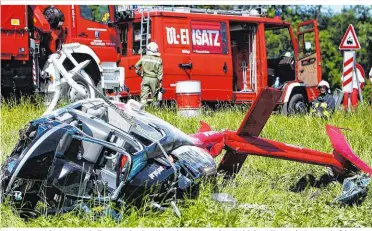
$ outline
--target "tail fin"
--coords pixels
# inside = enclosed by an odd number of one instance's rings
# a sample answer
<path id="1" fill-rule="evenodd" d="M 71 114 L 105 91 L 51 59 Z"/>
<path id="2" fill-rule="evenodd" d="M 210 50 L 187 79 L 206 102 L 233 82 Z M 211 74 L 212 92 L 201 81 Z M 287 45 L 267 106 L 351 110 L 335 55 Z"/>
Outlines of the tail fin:
<path id="1" fill-rule="evenodd" d="M 246 115 L 239 128 L 237 132 L 238 136 L 258 136 L 264 127 L 267 121 L 278 102 L 282 94 L 282 91 L 272 88 L 263 88 L 257 96 L 250 109 Z"/>
<path id="2" fill-rule="evenodd" d="M 372 168 L 370 167 L 360 159 L 358 157 L 352 150 L 349 144 L 339 128 L 330 125 L 326 125 L 326 129 L 331 142 L 334 149 L 334 155 L 337 160 L 341 162 L 343 166 L 347 167 L 350 163 L 351 164 L 358 169 L 366 173 L 371 176 L 372 176 Z"/>
<path id="3" fill-rule="evenodd" d="M 211 129 L 210 125 L 209 125 L 203 121 L 200 121 L 200 125 L 201 125 L 198 131 L 199 133 L 202 132 L 206 132 L 211 131 Z"/>

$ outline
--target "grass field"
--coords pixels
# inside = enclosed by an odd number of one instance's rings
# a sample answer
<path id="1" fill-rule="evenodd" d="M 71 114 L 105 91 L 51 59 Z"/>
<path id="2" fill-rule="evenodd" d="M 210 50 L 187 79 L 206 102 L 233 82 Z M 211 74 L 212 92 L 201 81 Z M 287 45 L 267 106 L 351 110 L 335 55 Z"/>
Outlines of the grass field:
<path id="1" fill-rule="evenodd" d="M 248 208 L 230 208 L 213 201 L 210 196 L 211 188 L 207 182 L 203 184 L 200 197 L 196 200 L 190 200 L 179 206 L 182 214 L 181 218 L 176 217 L 170 208 L 163 213 L 150 212 L 140 209 L 129 208 L 119 224 L 107 216 L 94 221 L 90 215 L 78 214 L 66 214 L 58 216 L 42 216 L 36 219 L 25 222 L 12 212 L 11 207 L 1 204 L 1 227 L 372 227 L 372 193 L 369 194 L 361 206 L 355 206 L 343 207 L 329 203 L 341 193 L 341 184 L 333 183 L 323 188 L 308 187 L 302 192 L 296 193 L 289 190 L 301 177 L 310 174 L 319 177 L 326 172 L 326 168 L 281 160 L 253 156 L 249 156 L 236 180 L 222 190 L 231 194 L 242 204 L 266 205 L 266 209 Z M 297 117 L 286 117 L 279 115 L 272 115 L 262 133 L 262 137 L 327 152 L 333 151 L 325 130 L 326 123 L 349 129 L 343 131 L 354 150 L 367 164 L 372 165 L 372 110 L 367 107 L 362 107 L 356 113 L 348 114 L 338 112 L 328 121 L 307 116 Z M 199 118 L 186 119 L 177 117 L 174 109 L 150 110 L 156 115 L 168 121 L 187 133 L 195 133 L 199 126 L 199 119 L 209 123 L 214 129 L 218 130 L 226 128 L 235 130 L 239 125 L 246 111 L 246 107 L 227 107 L 217 111 L 205 110 L 203 115 Z M 11 107 L 7 104 L 2 104 L 1 111 L 1 163 L 13 148 L 18 139 L 18 130 L 24 126 L 27 122 L 41 115 L 44 108 L 24 100 L 21 104 Z"/>

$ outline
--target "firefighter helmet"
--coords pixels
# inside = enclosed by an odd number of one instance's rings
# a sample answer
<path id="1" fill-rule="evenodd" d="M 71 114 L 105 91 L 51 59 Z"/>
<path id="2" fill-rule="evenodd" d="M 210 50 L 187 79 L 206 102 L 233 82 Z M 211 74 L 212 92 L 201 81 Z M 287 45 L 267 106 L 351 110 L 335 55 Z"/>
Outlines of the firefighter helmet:
<path id="1" fill-rule="evenodd" d="M 327 92 L 330 93 L 331 93 L 330 88 L 330 86 L 328 82 L 324 80 L 323 80 L 319 82 L 318 87 L 318 88 L 322 87 L 326 87 L 327 88 Z"/>
<path id="2" fill-rule="evenodd" d="M 160 56 L 159 49 L 158 45 L 154 42 L 150 42 L 147 46 L 146 48 L 147 50 L 147 54 L 149 55 Z"/>
<path id="3" fill-rule="evenodd" d="M 323 79 L 320 83 L 319 81 L 318 88 L 319 88 L 323 86 L 327 87 L 327 89 L 330 89 L 330 86 L 328 82 L 324 80 Z"/>

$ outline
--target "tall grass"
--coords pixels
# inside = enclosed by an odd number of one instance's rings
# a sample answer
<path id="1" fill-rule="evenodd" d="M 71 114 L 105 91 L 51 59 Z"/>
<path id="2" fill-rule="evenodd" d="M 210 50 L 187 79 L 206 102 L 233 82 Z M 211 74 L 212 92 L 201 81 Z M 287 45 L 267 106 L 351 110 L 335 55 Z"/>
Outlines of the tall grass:
<path id="1" fill-rule="evenodd" d="M 180 206 L 182 218 L 177 218 L 170 208 L 164 213 L 149 212 L 142 209 L 130 208 L 119 223 L 106 216 L 96 220 L 86 215 L 67 214 L 55 216 L 44 216 L 28 221 L 23 221 L 5 204 L 1 205 L 1 227 L 159 227 L 372 227 L 372 193 L 369 194 L 363 204 L 359 206 L 343 207 L 330 203 L 341 191 L 341 184 L 333 183 L 323 188 L 307 187 L 304 191 L 296 193 L 289 190 L 303 175 L 310 174 L 319 177 L 327 171 L 324 167 L 304 164 L 282 160 L 253 156 L 249 156 L 237 178 L 222 190 L 231 194 L 242 204 L 266 205 L 266 209 L 245 208 L 230 208 L 213 201 L 210 196 L 211 188 L 207 182 L 202 185 L 201 195 L 195 200 L 189 200 Z M 349 114 L 337 111 L 329 121 L 307 116 L 300 116 L 286 117 L 279 115 L 272 115 L 265 127 L 261 135 L 263 137 L 331 153 L 332 148 L 325 131 L 325 124 L 328 123 L 336 126 L 351 129 L 343 131 L 354 150 L 367 164 L 372 165 L 372 110 L 367 107 L 361 107 L 357 112 Z M 149 111 L 169 122 L 187 133 L 195 133 L 199 126 L 199 120 L 203 120 L 212 126 L 216 130 L 227 129 L 236 130 L 247 111 L 245 106 L 238 107 L 226 107 L 217 111 L 204 110 L 203 115 L 198 118 L 182 118 L 177 115 L 174 108 L 166 108 L 159 110 L 149 108 Z M 13 148 L 18 139 L 18 130 L 24 126 L 27 122 L 40 116 L 45 108 L 39 104 L 33 104 L 25 98 L 19 105 L 12 105 L 3 103 L 1 109 L 1 163 Z"/>

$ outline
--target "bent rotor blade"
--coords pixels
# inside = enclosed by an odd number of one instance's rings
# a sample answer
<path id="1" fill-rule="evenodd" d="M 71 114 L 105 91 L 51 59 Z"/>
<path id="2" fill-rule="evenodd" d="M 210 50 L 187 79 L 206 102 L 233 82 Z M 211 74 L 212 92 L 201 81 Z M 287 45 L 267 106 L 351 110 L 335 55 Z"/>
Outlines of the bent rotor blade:
<path id="1" fill-rule="evenodd" d="M 243 120 L 237 132 L 238 135 L 243 137 L 246 136 L 258 136 L 264 127 L 271 114 L 278 102 L 282 94 L 282 91 L 272 88 L 264 88 L 258 95 L 256 99 L 253 103 L 250 109 Z"/>
<path id="2" fill-rule="evenodd" d="M 260 92 L 250 108 L 250 109 L 243 120 L 236 134 L 242 137 L 251 136 L 258 136 L 264 127 L 267 121 L 275 107 L 282 94 L 282 91 L 272 88 L 264 88 Z M 231 176 L 239 172 L 248 154 L 237 154 L 233 151 L 227 151 L 222 159 L 218 168 L 218 171 L 224 171 L 226 174 Z"/>
<path id="3" fill-rule="evenodd" d="M 238 154 L 238 155 L 233 151 L 226 151 L 226 152 L 218 167 L 218 172 L 221 171 L 225 173 L 226 175 L 230 177 L 239 172 L 244 162 L 247 157 L 247 155 L 243 154 Z"/>

